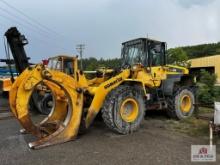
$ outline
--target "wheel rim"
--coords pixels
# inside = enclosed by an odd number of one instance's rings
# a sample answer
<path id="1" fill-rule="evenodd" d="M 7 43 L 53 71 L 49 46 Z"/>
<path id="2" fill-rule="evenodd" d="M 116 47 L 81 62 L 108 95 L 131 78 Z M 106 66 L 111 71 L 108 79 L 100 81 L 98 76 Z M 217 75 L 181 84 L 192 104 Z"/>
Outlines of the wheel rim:
<path id="1" fill-rule="evenodd" d="M 138 104 L 136 100 L 131 98 L 127 98 L 129 99 L 124 100 L 121 105 L 120 112 L 120 114 L 123 120 L 127 122 L 131 122 L 135 121 L 138 115 L 139 109 Z"/>
<path id="2" fill-rule="evenodd" d="M 184 95 L 181 99 L 181 104 L 180 108 L 181 106 L 181 111 L 187 113 L 190 111 L 192 104 L 190 96 L 186 95 Z"/>
<path id="3" fill-rule="evenodd" d="M 49 114 L 54 106 L 53 97 L 50 93 L 49 95 L 45 96 L 45 99 L 44 97 L 41 104 L 43 105 L 41 105 L 42 113 L 47 114 Z"/>

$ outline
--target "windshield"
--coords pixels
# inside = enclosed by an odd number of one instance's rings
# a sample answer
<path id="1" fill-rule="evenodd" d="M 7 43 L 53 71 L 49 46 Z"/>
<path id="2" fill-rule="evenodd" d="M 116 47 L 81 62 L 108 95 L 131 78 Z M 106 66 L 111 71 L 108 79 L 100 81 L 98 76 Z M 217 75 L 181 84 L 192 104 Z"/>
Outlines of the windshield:
<path id="1" fill-rule="evenodd" d="M 62 61 L 58 59 L 60 58 L 55 58 L 53 59 L 49 59 L 48 68 L 55 70 L 62 71 L 61 64 L 62 66 L 61 62 Z"/>
<path id="2" fill-rule="evenodd" d="M 145 60 L 146 56 L 143 49 L 144 49 L 144 47 L 143 43 L 140 42 L 136 44 L 131 45 L 133 44 L 128 45 L 128 44 L 123 45 L 122 50 L 123 64 L 126 65 L 131 65 L 131 66 L 135 64 L 141 64 L 145 65 Z"/>

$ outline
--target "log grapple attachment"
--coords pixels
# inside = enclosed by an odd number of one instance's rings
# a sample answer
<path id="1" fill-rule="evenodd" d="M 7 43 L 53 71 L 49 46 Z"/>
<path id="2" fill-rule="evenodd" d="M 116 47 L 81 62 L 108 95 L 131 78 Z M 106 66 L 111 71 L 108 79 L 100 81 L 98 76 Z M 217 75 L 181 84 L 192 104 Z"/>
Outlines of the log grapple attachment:
<path id="1" fill-rule="evenodd" d="M 77 136 L 81 120 L 83 103 L 83 95 L 81 92 L 77 92 L 76 82 L 73 77 L 67 75 L 61 72 L 51 70 L 47 71 L 43 65 L 37 65 L 33 68 L 29 68 L 24 71 L 16 80 L 13 85 L 9 95 L 10 106 L 13 113 L 23 127 L 25 132 L 30 133 L 38 137 L 37 141 L 29 143 L 29 148 L 39 148 L 47 146 L 72 140 Z M 44 120 L 37 124 L 34 124 L 30 117 L 29 110 L 29 103 L 33 92 L 38 86 L 42 86 L 42 84 L 46 85 L 50 90 L 53 95 L 55 101 L 54 102 L 55 106 L 49 115 Z"/>
<path id="2" fill-rule="evenodd" d="M 107 80 L 103 78 L 96 78 L 88 81 L 82 71 L 78 70 L 77 64 L 77 60 L 74 60 L 74 75 L 69 75 L 53 69 L 49 69 L 42 64 L 39 64 L 28 68 L 22 72 L 13 84 L 9 94 L 9 101 L 11 110 L 24 129 L 21 130 L 22 133 L 30 133 L 37 137 L 37 141 L 29 143 L 30 148 L 36 149 L 55 144 L 67 142 L 76 138 L 80 127 L 85 129 L 90 126 L 94 119 L 101 109 L 107 95 L 110 91 L 120 85 L 129 75 L 130 71 L 126 69 L 115 76 L 111 77 Z M 36 90 L 42 93 L 46 91 L 50 93 L 53 97 L 52 104 L 53 104 L 52 109 L 49 115 L 39 123 L 35 123 L 32 119 L 29 110 L 32 106 L 30 106 L 33 93 L 37 91 Z"/>

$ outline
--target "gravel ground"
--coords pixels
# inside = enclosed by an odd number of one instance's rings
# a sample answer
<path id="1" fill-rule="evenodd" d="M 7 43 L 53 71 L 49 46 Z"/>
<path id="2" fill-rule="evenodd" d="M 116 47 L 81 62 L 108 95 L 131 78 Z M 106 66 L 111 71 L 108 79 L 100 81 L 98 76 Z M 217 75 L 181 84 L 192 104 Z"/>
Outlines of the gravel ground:
<path id="1" fill-rule="evenodd" d="M 180 165 L 185 164 L 200 164 L 200 163 L 191 163 L 190 157 L 191 147 L 192 144 L 208 144 L 208 139 L 200 137 L 190 137 L 184 134 L 167 130 L 164 125 L 166 121 L 157 119 L 153 118 L 147 118 L 143 123 L 139 131 L 130 135 L 123 136 L 113 133 L 100 121 L 96 121 L 86 134 L 82 135 L 74 141 L 69 142 L 37 150 L 32 150 L 28 148 L 27 143 L 34 140 L 31 135 L 21 135 L 19 132 L 20 127 L 18 122 L 13 118 L 4 120 L 0 120 L 0 165 L 10 165 L 14 164 L 19 165 L 27 165 L 31 164 L 42 165 L 56 164 L 63 165 L 71 164 L 78 165 L 90 165 L 104 164 L 108 165 L 119 164 L 124 164 L 128 165 L 133 164 L 155 165 L 160 164 L 166 165 L 176 164 Z M 220 164 L 220 152 L 219 150 L 220 146 L 217 146 L 217 162 L 212 164 Z M 0 107 L 2 104 L 4 99 L 0 99 Z M 38 116 L 34 117 L 38 119 Z M 201 163 L 204 164 L 208 163 Z"/>

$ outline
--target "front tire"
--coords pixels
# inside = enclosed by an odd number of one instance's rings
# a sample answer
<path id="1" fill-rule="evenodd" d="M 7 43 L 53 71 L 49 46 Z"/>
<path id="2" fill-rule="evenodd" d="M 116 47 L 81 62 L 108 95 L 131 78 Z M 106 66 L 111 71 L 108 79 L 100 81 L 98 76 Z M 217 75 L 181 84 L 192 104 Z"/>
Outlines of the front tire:
<path id="1" fill-rule="evenodd" d="M 41 95 L 37 92 L 39 91 L 34 91 L 33 95 L 32 93 L 32 98 L 34 107 L 36 107 L 35 109 L 41 114 L 45 115 L 49 115 L 49 114 L 52 110 L 54 105 L 53 104 L 54 102 L 53 97 L 51 93 L 46 93 L 43 95 Z"/>
<path id="2" fill-rule="evenodd" d="M 187 87 L 181 87 L 183 88 L 179 88 L 174 94 L 174 95 L 167 98 L 168 106 L 168 111 L 167 109 L 168 114 L 171 118 L 180 119 L 184 119 L 189 117 L 192 116 L 193 112 L 194 112 L 195 96 L 193 90 Z"/>
<path id="3" fill-rule="evenodd" d="M 112 130 L 121 134 L 128 134 L 133 132 L 137 130 L 139 127 L 144 117 L 145 111 L 144 96 L 143 91 L 140 86 L 135 86 L 121 85 L 109 93 L 106 98 L 102 109 L 102 117 L 106 125 Z"/>

